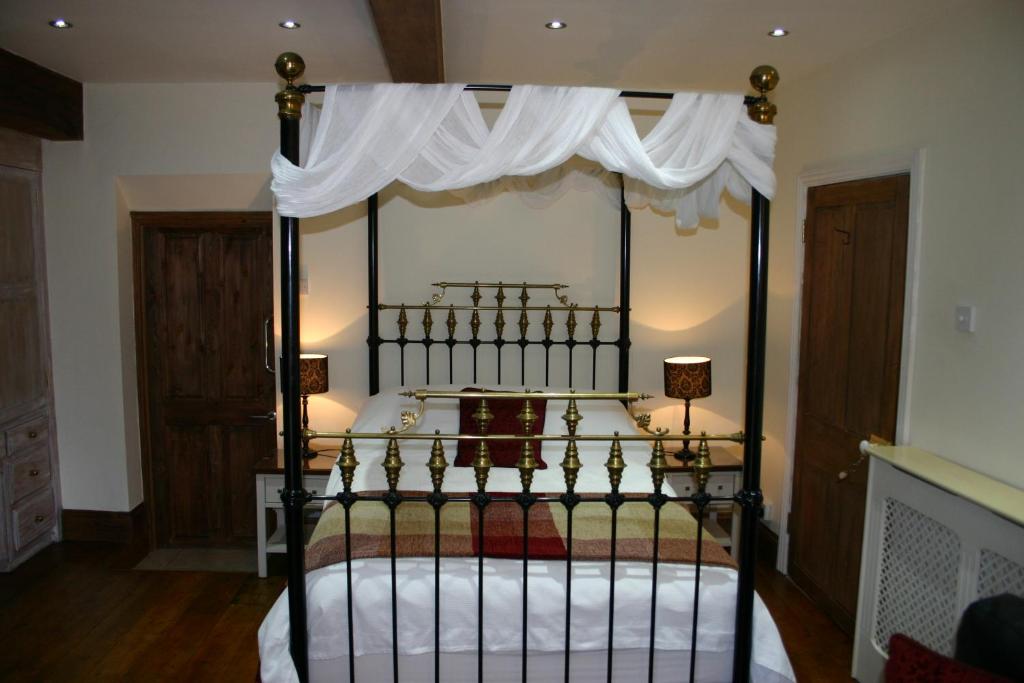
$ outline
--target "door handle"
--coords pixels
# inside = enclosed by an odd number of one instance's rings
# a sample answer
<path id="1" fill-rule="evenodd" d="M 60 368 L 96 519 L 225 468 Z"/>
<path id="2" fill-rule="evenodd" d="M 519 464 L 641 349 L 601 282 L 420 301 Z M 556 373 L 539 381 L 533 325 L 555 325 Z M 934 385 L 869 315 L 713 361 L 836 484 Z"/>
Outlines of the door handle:
<path id="1" fill-rule="evenodd" d="M 271 374 L 275 374 L 273 363 L 272 355 L 270 351 L 272 343 L 271 339 L 272 331 L 272 320 L 269 316 L 264 319 L 264 360 L 265 370 Z"/>
<path id="2" fill-rule="evenodd" d="M 875 434 L 871 434 L 867 440 L 861 442 L 861 447 L 859 450 L 859 456 L 855 462 L 848 468 L 839 472 L 836 479 L 841 482 L 847 479 L 865 460 L 868 454 L 864 447 L 864 444 L 882 445 L 891 446 L 892 442 Z"/>
<path id="3" fill-rule="evenodd" d="M 257 420 L 267 420 L 276 422 L 277 416 L 276 411 L 270 411 L 264 414 L 250 415 L 247 418 Z"/>

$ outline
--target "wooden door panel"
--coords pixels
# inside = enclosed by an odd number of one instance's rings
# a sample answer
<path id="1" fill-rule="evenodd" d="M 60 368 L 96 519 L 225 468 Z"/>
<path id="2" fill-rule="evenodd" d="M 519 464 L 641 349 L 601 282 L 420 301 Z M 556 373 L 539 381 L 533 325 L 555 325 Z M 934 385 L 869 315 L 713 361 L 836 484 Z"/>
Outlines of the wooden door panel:
<path id="1" fill-rule="evenodd" d="M 846 367 L 849 356 L 849 320 L 836 318 L 833 311 L 840 310 L 848 302 L 852 263 L 849 254 L 848 236 L 850 228 L 848 211 L 843 207 L 835 209 L 825 209 L 819 215 L 822 228 L 815 232 L 809 246 L 812 270 L 810 278 L 816 285 L 809 293 L 810 303 L 809 314 L 805 322 L 805 347 L 808 351 L 805 379 L 808 413 L 828 423 L 840 423 L 845 409 L 845 387 Z"/>
<path id="2" fill-rule="evenodd" d="M 165 485 L 168 500 L 174 502 L 169 507 L 169 542 L 174 543 L 193 542 L 207 539 L 210 535 L 211 517 L 210 491 L 214 483 L 211 479 L 210 462 L 210 447 L 208 429 L 203 427 L 191 427 L 171 424 L 164 427 L 164 443 L 163 454 L 166 465 Z"/>
<path id="3" fill-rule="evenodd" d="M 790 565 L 793 579 L 846 630 L 852 630 L 856 608 L 866 486 L 866 465 L 850 469 L 859 458 L 858 443 L 872 434 L 894 439 L 898 390 L 909 190 L 907 175 L 812 188 L 808 193 L 805 257 L 793 497 L 790 531 Z"/>
<path id="4" fill-rule="evenodd" d="M 241 234 L 225 237 L 222 243 L 223 253 L 222 294 L 223 302 L 221 331 L 224 335 L 237 340 L 246 340 L 233 347 L 233 353 L 223 358 L 222 396 L 235 399 L 248 399 L 265 395 L 269 384 L 273 378 L 265 369 L 264 342 L 264 322 L 266 318 L 266 311 L 254 297 L 244 295 L 253 286 L 253 275 L 261 269 L 260 257 L 265 249 L 258 234 Z"/>
<path id="5" fill-rule="evenodd" d="M 201 299 L 202 283 L 200 235 L 170 233 L 163 236 L 161 279 L 162 291 L 159 300 L 162 322 L 161 326 L 162 340 L 155 340 L 161 347 L 164 364 L 162 399 L 202 398 L 206 387 L 203 376 L 204 350 L 201 340 L 204 325 Z"/>
<path id="6" fill-rule="evenodd" d="M 252 416 L 267 414 L 275 408 L 273 375 L 265 370 L 263 326 L 272 311 L 272 249 L 269 214 L 186 213 L 182 214 L 133 214 L 137 244 L 141 242 L 141 262 L 137 263 L 137 278 L 145 293 L 139 324 L 146 353 L 140 365 L 147 401 L 144 414 L 148 461 L 144 466 L 153 503 L 153 526 L 158 545 L 231 544 L 253 542 L 255 535 L 254 462 L 273 453 L 276 446 L 273 423 Z"/>
<path id="7" fill-rule="evenodd" d="M 794 491 L 794 499 L 800 502 L 799 507 L 793 507 L 792 528 L 802 530 L 802 538 L 805 542 L 794 546 L 791 561 L 816 583 L 827 583 L 830 579 L 831 557 L 816 550 L 828 545 L 829 525 L 818 523 L 816 516 L 830 511 L 831 487 L 829 470 L 811 465 L 801 469 Z"/>
<path id="8" fill-rule="evenodd" d="M 229 512 L 230 535 L 237 539 L 255 538 L 256 531 L 255 504 L 255 486 L 253 482 L 253 467 L 259 459 L 273 456 L 276 449 L 276 440 L 273 435 L 274 427 L 268 422 L 264 425 L 241 425 L 225 428 L 222 440 L 225 466 L 224 475 L 227 480 L 225 490 L 230 492 L 230 497 L 226 504 Z M 268 443 L 275 447 L 267 448 Z"/>
<path id="9" fill-rule="evenodd" d="M 850 354 L 845 416 L 842 422 L 847 431 L 861 438 L 878 432 L 880 425 L 889 425 L 890 401 L 878 396 L 878 388 L 885 386 L 886 368 L 890 361 L 888 327 L 893 274 L 891 259 L 877 257 L 893 253 L 893 230 L 896 208 L 892 201 L 881 204 L 862 204 L 857 207 L 853 261 L 853 281 L 856 285 L 856 297 L 852 291 L 847 307 L 850 312 L 850 346 L 857 351 Z M 899 290 L 903 289 L 901 280 Z"/>

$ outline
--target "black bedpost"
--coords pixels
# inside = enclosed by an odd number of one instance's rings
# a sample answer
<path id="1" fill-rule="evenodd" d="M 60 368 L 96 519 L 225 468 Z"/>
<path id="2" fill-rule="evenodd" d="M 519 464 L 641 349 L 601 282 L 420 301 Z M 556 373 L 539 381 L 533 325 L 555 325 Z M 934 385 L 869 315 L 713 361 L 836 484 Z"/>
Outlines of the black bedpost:
<path id="1" fill-rule="evenodd" d="M 368 319 L 369 327 L 367 340 L 369 352 L 369 395 L 373 396 L 379 393 L 380 373 L 379 298 L 378 258 L 378 196 L 376 192 L 367 199 L 367 219 L 368 293 Z"/>
<path id="2" fill-rule="evenodd" d="M 736 622 L 735 629 L 733 683 L 746 683 L 749 679 L 752 649 L 754 589 L 756 565 L 757 530 L 763 499 L 760 483 L 765 372 L 768 254 L 769 201 L 754 189 L 752 193 L 746 389 L 745 397 L 743 487 L 736 497 L 741 509 L 740 525 Z"/>
<path id="3" fill-rule="evenodd" d="M 303 510 L 307 497 L 302 478 L 302 456 L 299 411 L 300 404 L 299 353 L 300 326 L 299 321 L 299 222 L 297 218 L 280 216 L 280 231 L 282 355 L 280 376 L 283 398 L 284 460 L 284 488 L 281 493 L 284 512 L 286 534 L 290 639 L 290 651 L 300 682 L 308 682 L 308 645 L 304 558 Z M 275 98 L 279 106 L 280 132 L 280 149 L 283 156 L 293 163 L 299 163 L 299 125 L 304 96 L 293 83 L 301 76 L 305 67 L 302 57 L 294 53 L 282 53 L 274 64 L 278 74 L 288 82 Z"/>
<path id="4" fill-rule="evenodd" d="M 735 497 L 740 507 L 740 528 L 736 617 L 734 637 L 733 683 L 749 683 L 752 658 L 757 532 L 763 501 L 761 486 L 761 467 L 764 401 L 769 227 L 769 200 L 754 188 L 751 203 L 747 357 L 744 428 L 744 454 L 742 490 Z M 750 82 L 760 96 L 747 98 L 746 102 L 749 118 L 760 124 L 772 124 L 777 111 L 776 106 L 768 101 L 767 93 L 775 88 L 780 76 L 774 67 L 763 65 L 752 70 Z"/>
<path id="5" fill-rule="evenodd" d="M 618 392 L 627 392 L 629 381 L 630 319 L 630 261 L 631 239 L 631 214 L 625 200 L 624 181 L 623 177 L 623 186 L 620 190 L 620 257 L 619 280 L 619 324 L 618 347 L 619 354 L 618 363 Z"/>

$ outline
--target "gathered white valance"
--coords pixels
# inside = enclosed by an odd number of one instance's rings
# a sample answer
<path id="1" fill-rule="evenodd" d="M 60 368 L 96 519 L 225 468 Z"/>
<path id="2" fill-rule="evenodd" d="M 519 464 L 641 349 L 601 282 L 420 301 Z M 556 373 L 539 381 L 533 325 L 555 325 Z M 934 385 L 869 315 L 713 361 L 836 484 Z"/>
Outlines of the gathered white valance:
<path id="1" fill-rule="evenodd" d="M 328 85 L 321 111 L 309 106 L 304 109 L 300 165 L 294 165 L 277 152 L 272 162 L 274 191 L 280 215 L 302 217 L 321 215 L 364 200 L 396 180 L 422 191 L 458 191 L 468 199 L 480 197 L 495 189 L 514 188 L 534 193 L 537 206 L 587 177 L 610 189 L 610 172 L 623 174 L 627 205 L 634 209 L 649 206 L 675 214 L 677 225 L 695 226 L 700 217 L 716 217 L 722 190 L 748 202 L 752 186 L 768 198 L 774 197 L 775 180 L 772 168 L 775 140 L 775 126 L 754 123 L 746 116 L 742 94 L 677 93 L 652 131 L 641 139 L 619 90 L 587 87 L 514 86 L 492 129 L 487 126 L 475 97 L 460 84 Z M 563 172 L 559 167 L 576 154 L 597 163 L 601 168 Z"/>

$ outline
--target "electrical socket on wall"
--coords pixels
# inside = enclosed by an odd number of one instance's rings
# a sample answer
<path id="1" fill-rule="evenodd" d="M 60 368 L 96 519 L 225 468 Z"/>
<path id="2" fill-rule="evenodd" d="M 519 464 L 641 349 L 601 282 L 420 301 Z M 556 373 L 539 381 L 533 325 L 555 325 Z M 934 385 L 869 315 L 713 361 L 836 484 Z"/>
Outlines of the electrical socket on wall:
<path id="1" fill-rule="evenodd" d="M 761 518 L 767 521 L 773 520 L 772 519 L 773 506 L 771 502 L 765 502 L 762 507 Z"/>
<path id="2" fill-rule="evenodd" d="M 975 306 L 959 305 L 955 309 L 955 327 L 957 331 L 971 333 L 975 332 Z"/>

